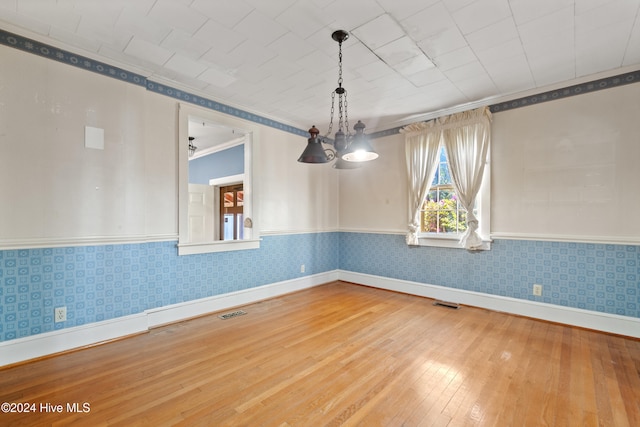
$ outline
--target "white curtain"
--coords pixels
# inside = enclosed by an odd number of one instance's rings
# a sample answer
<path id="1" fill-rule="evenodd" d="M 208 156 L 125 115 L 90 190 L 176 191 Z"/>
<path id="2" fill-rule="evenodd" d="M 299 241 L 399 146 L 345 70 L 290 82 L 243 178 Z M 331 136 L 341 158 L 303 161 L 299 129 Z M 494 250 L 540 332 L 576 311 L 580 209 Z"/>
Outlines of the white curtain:
<path id="1" fill-rule="evenodd" d="M 434 177 L 438 162 L 438 158 L 441 135 L 441 131 L 436 128 L 436 121 L 415 123 L 404 127 L 401 132 L 405 134 L 405 147 L 409 192 L 409 218 L 408 231 L 406 238 L 407 245 L 414 246 L 419 245 L 418 235 L 420 231 L 421 217 L 421 208 Z"/>
<path id="2" fill-rule="evenodd" d="M 442 139 L 447 153 L 451 177 L 461 205 L 467 210 L 467 229 L 459 242 L 467 249 L 472 250 L 480 249 L 483 241 L 477 232 L 478 226 L 478 220 L 472 211 L 481 185 L 490 143 L 490 128 L 491 114 L 488 106 L 477 109 L 452 115 L 438 120 L 442 130 Z"/>

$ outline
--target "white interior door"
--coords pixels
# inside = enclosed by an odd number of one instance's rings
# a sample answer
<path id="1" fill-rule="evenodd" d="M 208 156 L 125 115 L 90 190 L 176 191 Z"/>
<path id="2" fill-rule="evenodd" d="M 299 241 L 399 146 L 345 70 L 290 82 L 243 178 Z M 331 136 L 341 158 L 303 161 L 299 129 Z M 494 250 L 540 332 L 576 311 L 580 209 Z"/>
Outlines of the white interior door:
<path id="1" fill-rule="evenodd" d="M 195 184 L 189 183 L 189 205 L 188 212 L 189 224 L 189 242 L 193 243 L 202 242 L 210 242 L 214 240 L 214 212 L 215 208 L 214 197 L 214 187 L 209 185 Z"/>

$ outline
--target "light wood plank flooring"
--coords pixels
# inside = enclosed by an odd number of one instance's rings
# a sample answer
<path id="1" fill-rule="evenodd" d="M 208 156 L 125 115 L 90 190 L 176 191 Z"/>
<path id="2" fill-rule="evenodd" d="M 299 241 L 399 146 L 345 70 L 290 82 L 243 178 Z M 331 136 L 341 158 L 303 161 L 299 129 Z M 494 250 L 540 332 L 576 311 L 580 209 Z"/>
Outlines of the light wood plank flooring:
<path id="1" fill-rule="evenodd" d="M 469 307 L 454 310 L 432 305 L 432 300 L 340 282 L 330 284 L 242 307 L 248 314 L 223 321 L 214 315 L 162 327 L 141 335 L 86 349 L 0 370 L 0 402 L 37 404 L 37 413 L 12 414 L 0 413 L 0 425 L 68 425 L 300 426 L 640 426 L 640 341 Z M 42 413 L 41 404 L 63 405 L 63 413 Z M 68 413 L 67 404 L 78 403 L 85 413 Z"/>

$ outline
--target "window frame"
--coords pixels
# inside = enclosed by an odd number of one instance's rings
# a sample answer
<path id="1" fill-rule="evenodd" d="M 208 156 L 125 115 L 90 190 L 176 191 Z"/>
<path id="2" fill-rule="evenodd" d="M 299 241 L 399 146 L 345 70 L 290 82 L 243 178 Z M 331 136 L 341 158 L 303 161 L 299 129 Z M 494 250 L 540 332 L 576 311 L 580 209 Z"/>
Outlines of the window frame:
<path id="1" fill-rule="evenodd" d="M 257 124 L 229 116 L 222 113 L 201 108 L 183 103 L 178 103 L 178 139 L 177 143 L 178 153 L 178 256 L 256 249 L 260 248 L 260 232 L 255 219 L 258 215 L 256 203 L 258 199 L 253 184 L 253 155 L 254 143 L 260 140 L 260 128 Z M 190 242 L 188 230 L 188 121 L 189 116 L 199 117 L 219 124 L 244 130 L 246 135 L 245 142 L 245 163 L 243 179 L 244 187 L 244 207 L 245 219 L 250 225 L 245 227 L 243 240 L 215 240 L 207 242 Z"/>

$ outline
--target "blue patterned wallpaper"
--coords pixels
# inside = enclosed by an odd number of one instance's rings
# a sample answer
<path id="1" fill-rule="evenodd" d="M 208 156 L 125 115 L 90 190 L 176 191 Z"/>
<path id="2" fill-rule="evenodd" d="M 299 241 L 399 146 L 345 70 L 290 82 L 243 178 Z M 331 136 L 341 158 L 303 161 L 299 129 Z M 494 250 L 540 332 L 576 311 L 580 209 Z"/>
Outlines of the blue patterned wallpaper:
<path id="1" fill-rule="evenodd" d="M 177 256 L 176 242 L 146 243 L 0 251 L 0 342 L 50 331 L 138 313 L 148 309 L 240 290 L 338 269 L 337 233 L 316 233 L 264 237 L 260 249 L 186 256 Z M 67 322 L 53 323 L 54 307 L 67 306 Z M 306 272 L 300 273 L 300 264 L 305 264 Z"/>
<path id="2" fill-rule="evenodd" d="M 536 241 L 495 240 L 490 251 L 469 252 L 465 250 L 429 247 L 408 248 L 403 235 L 353 233 L 340 233 L 340 268 L 345 270 L 466 290 L 601 312 L 640 318 L 640 246 Z M 533 283 L 543 284 L 543 297 L 532 296 Z"/>
<path id="3" fill-rule="evenodd" d="M 532 241 L 495 240 L 490 251 L 470 252 L 458 249 L 424 247 L 408 248 L 402 235 L 356 233 L 313 233 L 264 237 L 260 249 L 178 257 L 175 242 L 169 242 L 0 251 L 0 337 L 3 341 L 141 312 L 148 309 L 339 269 L 368 274 L 595 311 L 640 318 L 640 246 Z M 68 321 L 53 323 L 53 308 L 66 305 Z M 535 297 L 530 294 L 533 282 L 544 285 L 543 297 Z M 300 264 L 306 264 L 306 273 L 300 273 Z"/>

